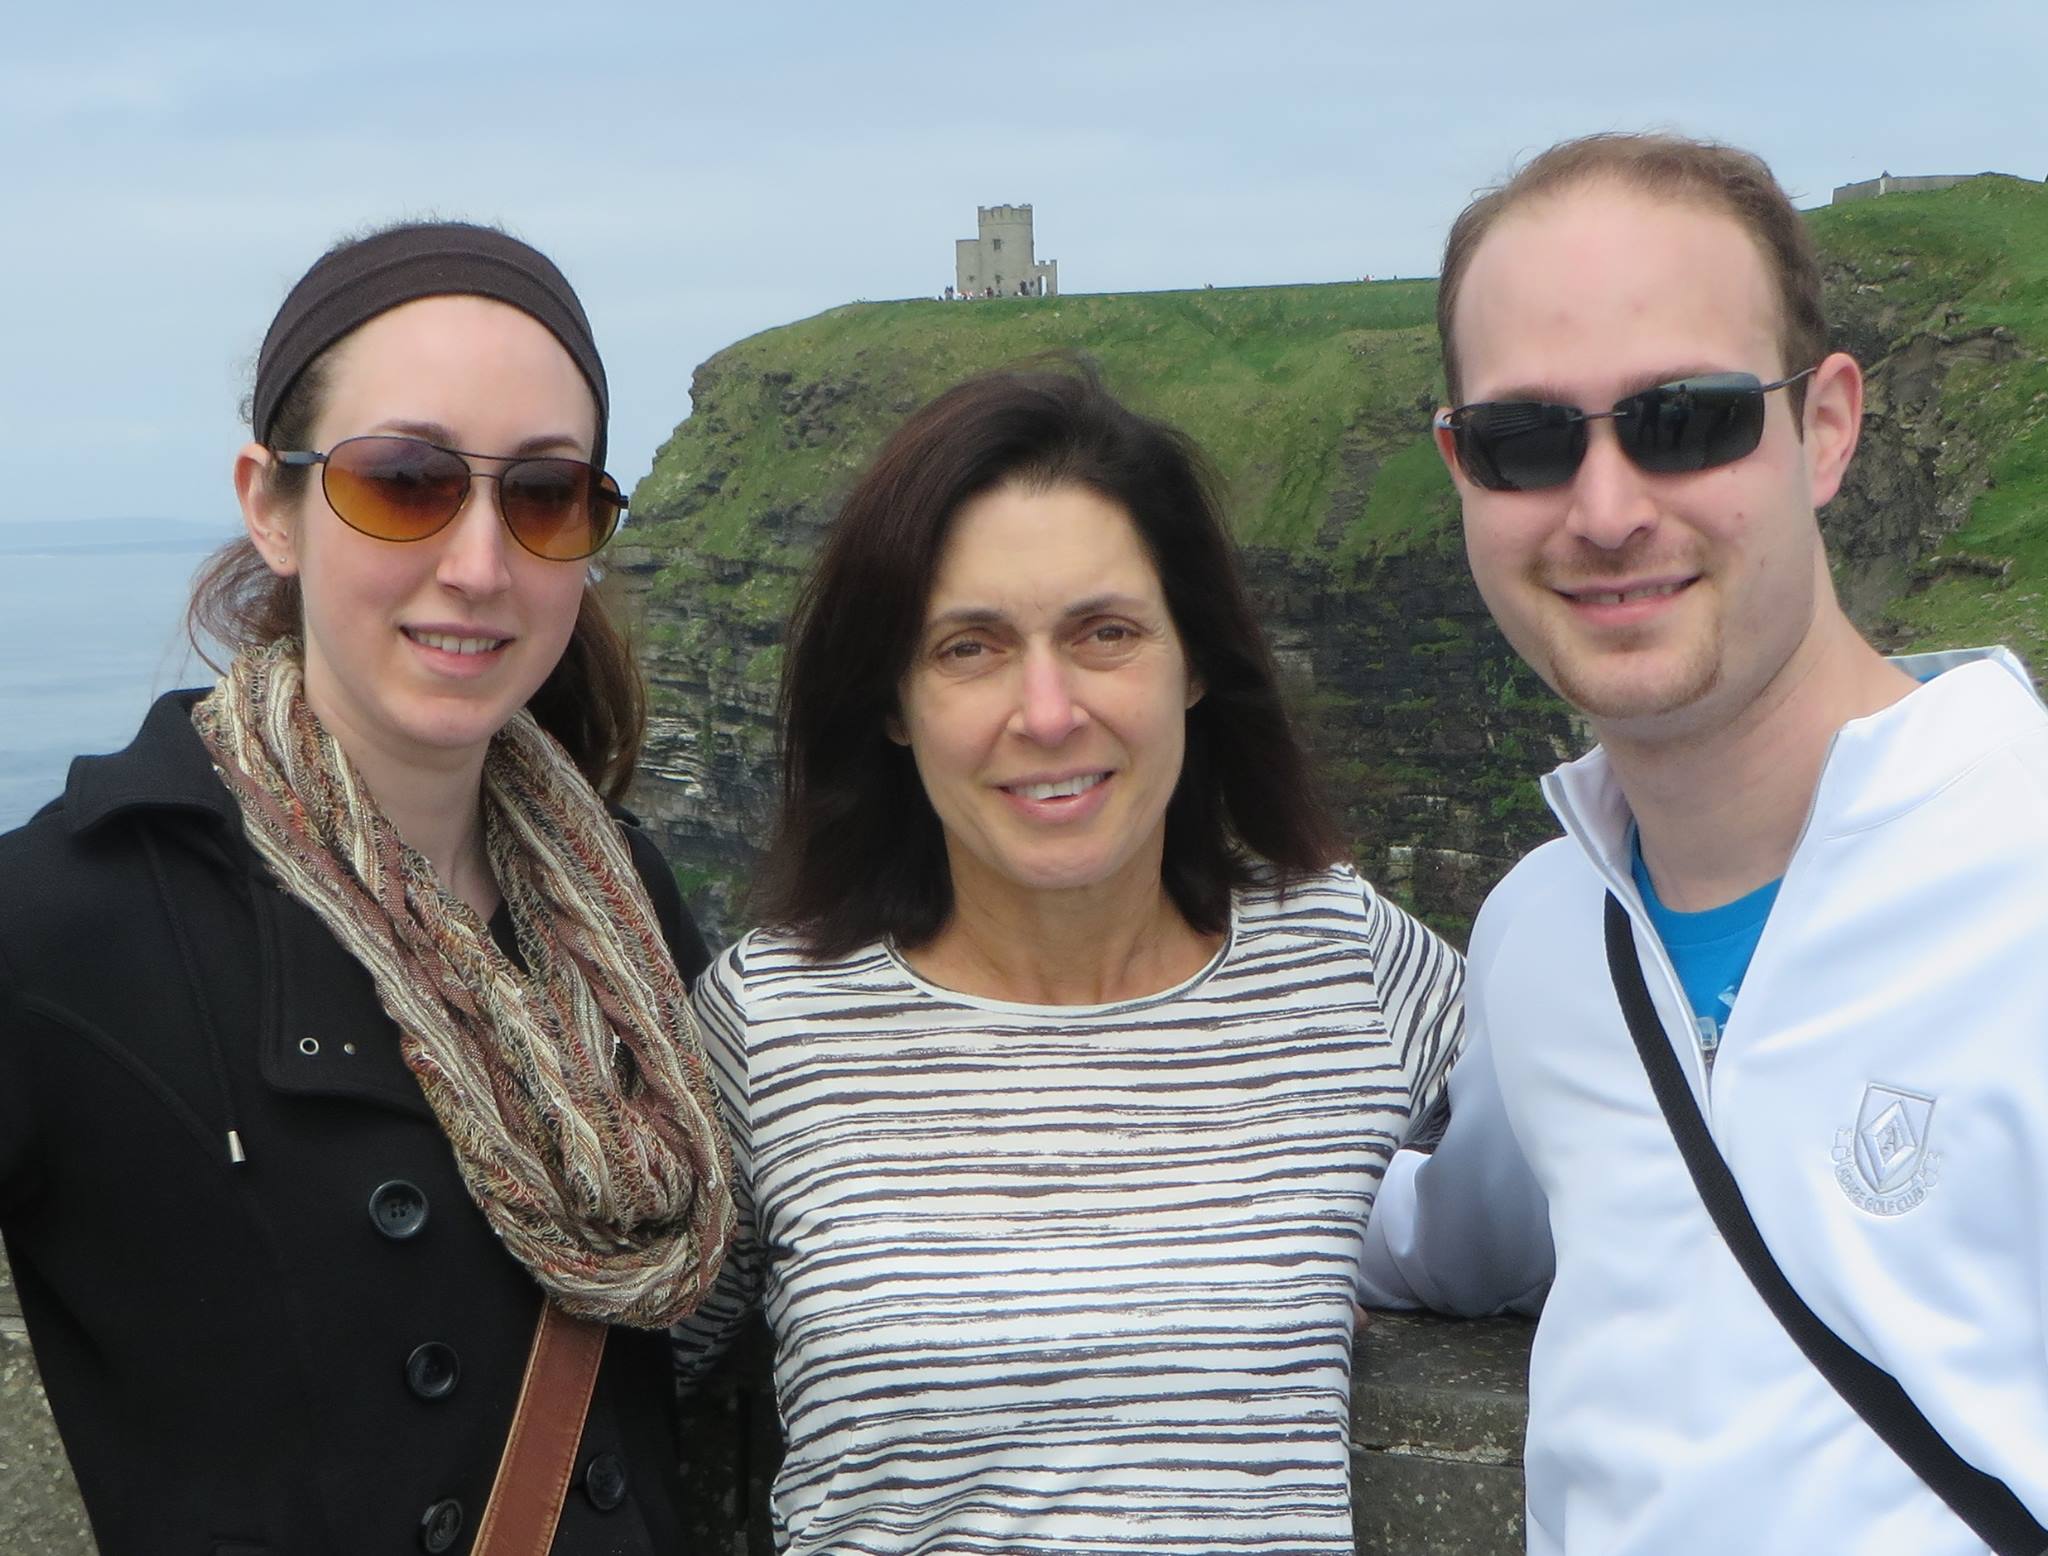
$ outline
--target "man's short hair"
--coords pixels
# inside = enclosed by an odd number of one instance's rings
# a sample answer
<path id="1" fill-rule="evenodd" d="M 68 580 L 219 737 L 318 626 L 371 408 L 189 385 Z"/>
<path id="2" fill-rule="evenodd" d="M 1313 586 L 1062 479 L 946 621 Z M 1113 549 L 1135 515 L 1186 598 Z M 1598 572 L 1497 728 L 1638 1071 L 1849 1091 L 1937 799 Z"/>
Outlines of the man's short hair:
<path id="1" fill-rule="evenodd" d="M 1780 373 L 1793 373 L 1818 362 L 1827 350 L 1819 264 L 1807 226 L 1766 165 L 1753 154 L 1725 145 L 1666 134 L 1601 133 L 1559 143 L 1529 161 L 1504 183 L 1479 195 L 1453 223 L 1446 241 L 1436 310 L 1450 404 L 1458 404 L 1464 394 L 1453 331 L 1454 315 L 1464 275 L 1479 244 L 1502 216 L 1522 205 L 1590 183 L 1607 182 L 1662 200 L 1695 205 L 1730 216 L 1755 240 L 1779 292 Z M 1803 381 L 1789 389 L 1795 421 L 1803 408 Z"/>

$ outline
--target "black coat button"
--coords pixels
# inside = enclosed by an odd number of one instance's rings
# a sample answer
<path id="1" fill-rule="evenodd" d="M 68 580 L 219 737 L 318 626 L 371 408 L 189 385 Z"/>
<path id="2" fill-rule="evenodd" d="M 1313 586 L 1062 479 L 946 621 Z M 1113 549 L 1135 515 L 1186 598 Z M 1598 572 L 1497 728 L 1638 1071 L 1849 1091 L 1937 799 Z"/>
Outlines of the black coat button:
<path id="1" fill-rule="evenodd" d="M 595 1456 L 588 1465 L 584 1479 L 584 1489 L 589 1500 L 599 1512 L 612 1512 L 623 1503 L 627 1494 L 629 1477 L 626 1465 L 618 1453 L 604 1452 Z"/>
<path id="2" fill-rule="evenodd" d="M 454 1392 L 460 1376 L 459 1355 L 449 1346 L 436 1340 L 421 1344 L 412 1351 L 406 1360 L 405 1373 L 408 1386 L 415 1395 L 424 1400 L 435 1401 L 444 1399 Z"/>
<path id="3" fill-rule="evenodd" d="M 450 1498 L 438 1501 L 427 1508 L 420 1521 L 420 1542 L 423 1550 L 430 1553 L 442 1553 L 452 1548 L 460 1536 L 464 1525 L 464 1509 L 458 1500 Z"/>
<path id="4" fill-rule="evenodd" d="M 423 1191 L 408 1181 L 400 1179 L 384 1182 L 373 1191 L 368 1207 L 372 1222 L 378 1232 L 394 1240 L 403 1240 L 418 1234 L 428 1218 L 428 1201 Z"/>

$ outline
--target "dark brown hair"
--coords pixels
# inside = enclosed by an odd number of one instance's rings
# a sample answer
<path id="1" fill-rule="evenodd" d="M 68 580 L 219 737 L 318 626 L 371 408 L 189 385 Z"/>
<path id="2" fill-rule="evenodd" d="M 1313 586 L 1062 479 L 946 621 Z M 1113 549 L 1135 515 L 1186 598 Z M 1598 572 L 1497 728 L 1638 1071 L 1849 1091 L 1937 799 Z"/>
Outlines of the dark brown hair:
<path id="1" fill-rule="evenodd" d="M 584 587 L 574 630 L 560 660 L 526 704 L 538 723 L 560 742 L 593 788 L 607 799 L 620 800 L 632 780 L 646 725 L 645 689 L 634 653 L 592 586 Z M 186 632 L 196 651 L 218 672 L 208 646 L 210 639 L 233 652 L 258 648 L 302 630 L 302 604 L 297 577 L 274 575 L 246 535 L 222 547 L 199 569 L 188 602 Z M 317 356 L 292 382 L 272 417 L 269 446 L 275 449 L 306 449 L 326 400 L 334 353 L 348 336 Z M 311 469 L 272 463 L 266 476 L 269 492 L 279 502 L 300 503 L 309 487 Z M 351 239 L 329 251 L 327 259 L 365 240 Z"/>
<path id="2" fill-rule="evenodd" d="M 1808 227 L 1765 164 L 1753 154 L 1728 146 L 1666 134 L 1603 133 L 1563 142 L 1539 154 L 1503 184 L 1480 195 L 1457 217 L 1446 240 L 1437 303 L 1437 317 L 1449 402 L 1457 405 L 1464 395 L 1454 333 L 1455 311 L 1464 275 L 1479 244 L 1505 214 L 1540 197 L 1557 195 L 1585 184 L 1606 181 L 1658 199 L 1701 206 L 1734 219 L 1757 244 L 1778 294 L 1781 370 L 1789 374 L 1819 362 L 1827 350 L 1819 265 Z M 1803 407 L 1804 381 L 1787 390 L 1796 427 Z"/>
<path id="3" fill-rule="evenodd" d="M 923 626 L 931 585 L 955 515 L 973 497 L 1001 486 L 1090 488 L 1128 513 L 1159 575 L 1167 607 L 1203 696 L 1187 713 L 1185 762 L 1165 816 L 1164 885 L 1189 924 L 1211 933 L 1228 925 L 1230 889 L 1249 878 L 1253 854 L 1280 868 L 1282 878 L 1323 867 L 1341 854 L 1335 828 L 1312 782 L 1307 757 L 1286 716 L 1269 652 L 1252 611 L 1206 459 L 1184 434 L 1131 412 L 1106 392 L 1090 367 L 1069 363 L 1064 369 L 999 372 L 960 383 L 912 415 L 854 484 L 800 597 L 791 623 L 781 695 L 781 801 L 777 826 L 755 890 L 757 916 L 801 935 L 812 954 L 829 958 L 886 936 L 907 947 L 927 942 L 948 920 L 954 901 L 942 830 L 909 753 L 887 735 Z"/>

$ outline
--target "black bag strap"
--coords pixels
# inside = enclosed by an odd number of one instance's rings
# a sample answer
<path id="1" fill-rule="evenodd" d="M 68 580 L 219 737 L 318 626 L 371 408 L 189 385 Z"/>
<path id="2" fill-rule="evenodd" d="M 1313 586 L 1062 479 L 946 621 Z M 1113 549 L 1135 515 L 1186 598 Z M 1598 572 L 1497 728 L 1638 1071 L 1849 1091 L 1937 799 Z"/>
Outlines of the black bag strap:
<path id="1" fill-rule="evenodd" d="M 1609 892 L 1605 907 L 1606 950 L 1613 984 L 1653 1090 L 1713 1222 L 1762 1299 L 1812 1365 L 1887 1445 L 1999 1556 L 2048 1556 L 2048 1533 L 2002 1481 L 1971 1466 L 1956 1453 L 1924 1417 L 1898 1382 L 1843 1341 L 1803 1302 L 1772 1257 L 1721 1154 L 1713 1142 L 1649 995 L 1626 908 Z"/>

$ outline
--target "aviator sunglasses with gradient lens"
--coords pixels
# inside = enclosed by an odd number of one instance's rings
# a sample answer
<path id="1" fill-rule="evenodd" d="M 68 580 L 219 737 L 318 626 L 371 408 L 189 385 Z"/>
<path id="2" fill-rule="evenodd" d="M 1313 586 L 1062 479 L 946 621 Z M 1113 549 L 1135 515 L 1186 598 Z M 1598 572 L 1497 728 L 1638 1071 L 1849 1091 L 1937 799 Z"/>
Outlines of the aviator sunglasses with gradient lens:
<path id="1" fill-rule="evenodd" d="M 1659 474 L 1688 473 L 1731 464 L 1758 448 L 1765 423 L 1765 394 L 1800 381 L 1816 370 L 1811 367 L 1770 384 L 1740 372 L 1704 375 L 1658 386 L 1618 400 L 1608 412 L 1588 412 L 1575 406 L 1534 401 L 1475 402 L 1438 413 L 1434 424 L 1452 432 L 1459 465 L 1476 485 L 1492 491 L 1535 491 L 1561 486 L 1573 478 L 1586 454 L 1589 422 L 1612 419 L 1621 451 L 1642 471 Z"/>
<path id="2" fill-rule="evenodd" d="M 463 507 L 474 479 L 494 479 L 499 483 L 498 510 L 511 535 L 525 550 L 546 560 L 576 561 L 593 555 L 609 541 L 627 504 L 614 479 L 585 461 L 561 457 L 524 457 L 505 460 L 499 472 L 475 471 L 467 461 L 502 457 L 454 450 L 413 437 L 372 435 L 344 439 L 325 452 L 277 451 L 275 457 L 286 466 L 323 465 L 322 490 L 331 508 L 349 527 L 374 538 L 397 542 L 421 541 L 443 530 Z"/>

